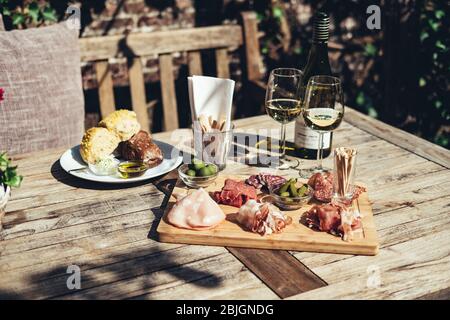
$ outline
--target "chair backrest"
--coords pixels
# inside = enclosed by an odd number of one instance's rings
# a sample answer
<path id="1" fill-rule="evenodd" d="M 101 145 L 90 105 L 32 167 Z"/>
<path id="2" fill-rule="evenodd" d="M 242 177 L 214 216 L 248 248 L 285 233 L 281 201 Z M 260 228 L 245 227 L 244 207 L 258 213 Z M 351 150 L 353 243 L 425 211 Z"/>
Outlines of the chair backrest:
<path id="1" fill-rule="evenodd" d="M 127 35 L 119 35 L 83 38 L 79 38 L 81 61 L 94 63 L 98 84 L 101 116 L 103 117 L 115 110 L 115 105 L 112 78 L 108 60 L 119 56 L 124 56 L 130 59 L 129 78 L 133 111 L 136 112 L 138 119 L 144 128 L 149 128 L 149 121 L 142 63 L 140 57 L 158 54 L 163 108 L 163 130 L 172 130 L 179 127 L 177 105 L 173 73 L 172 52 L 187 52 L 189 74 L 202 75 L 202 65 L 200 51 L 206 49 L 215 49 L 217 77 L 229 78 L 230 74 L 229 69 L 228 50 L 244 45 L 245 55 L 246 80 L 255 81 L 261 79 L 261 59 L 260 55 L 256 14 L 252 12 L 242 12 L 242 27 L 238 25 L 227 25 L 145 33 L 131 33 Z M 2 17 L 0 14 L 0 31 L 4 29 Z"/>
<path id="2" fill-rule="evenodd" d="M 258 80 L 261 76 L 260 68 L 261 64 L 259 49 L 256 14 L 252 12 L 243 12 L 243 27 L 236 25 L 226 25 L 175 30 L 146 33 L 131 33 L 127 35 L 120 35 L 84 38 L 79 39 L 82 62 L 94 62 L 99 89 L 100 110 L 102 117 L 115 110 L 112 76 L 108 61 L 112 57 L 125 56 L 129 60 L 129 80 L 133 110 L 136 112 L 138 119 L 144 128 L 149 128 L 149 119 L 147 111 L 147 103 L 141 57 L 157 55 L 159 60 L 162 104 L 163 104 L 163 130 L 172 130 L 179 127 L 177 105 L 173 72 L 172 52 L 187 52 L 189 74 L 202 75 L 201 50 L 208 49 L 215 49 L 215 54 L 218 78 L 230 78 L 228 55 L 228 50 L 245 45 L 245 53 L 247 76 L 247 80 Z"/>

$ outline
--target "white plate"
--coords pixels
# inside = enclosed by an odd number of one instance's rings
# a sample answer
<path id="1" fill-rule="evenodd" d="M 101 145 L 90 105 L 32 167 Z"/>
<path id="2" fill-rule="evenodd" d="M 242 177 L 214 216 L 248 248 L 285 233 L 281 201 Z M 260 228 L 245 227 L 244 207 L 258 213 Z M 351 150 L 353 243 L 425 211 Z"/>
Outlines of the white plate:
<path id="1" fill-rule="evenodd" d="M 120 178 L 119 176 L 99 176 L 94 174 L 88 169 L 77 171 L 72 171 L 83 167 L 87 167 L 87 164 L 83 161 L 79 152 L 79 145 L 65 151 L 60 160 L 61 167 L 67 172 L 72 175 L 82 179 L 98 182 L 109 183 L 129 183 L 147 180 L 167 173 L 178 167 L 182 163 L 182 158 L 179 154 L 179 151 L 169 144 L 159 141 L 153 140 L 160 148 L 164 156 L 163 160 L 159 165 L 148 170 L 141 176 L 127 179 Z"/>

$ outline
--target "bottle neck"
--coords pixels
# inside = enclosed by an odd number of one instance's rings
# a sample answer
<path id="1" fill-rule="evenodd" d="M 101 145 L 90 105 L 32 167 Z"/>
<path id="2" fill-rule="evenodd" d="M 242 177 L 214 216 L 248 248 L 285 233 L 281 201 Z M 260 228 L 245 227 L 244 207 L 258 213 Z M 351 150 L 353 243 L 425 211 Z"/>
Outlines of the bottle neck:
<path id="1" fill-rule="evenodd" d="M 328 43 L 323 41 L 319 42 L 313 41 L 310 52 L 310 57 L 314 57 L 317 60 L 324 60 L 328 61 Z"/>

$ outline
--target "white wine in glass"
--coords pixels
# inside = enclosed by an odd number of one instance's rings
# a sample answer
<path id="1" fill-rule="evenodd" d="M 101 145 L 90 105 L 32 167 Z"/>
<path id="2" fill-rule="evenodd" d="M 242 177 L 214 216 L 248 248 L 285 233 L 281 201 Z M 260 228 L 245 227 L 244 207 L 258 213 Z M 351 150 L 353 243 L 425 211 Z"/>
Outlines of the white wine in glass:
<path id="1" fill-rule="evenodd" d="M 317 158 L 317 166 L 313 168 L 301 169 L 300 176 L 307 178 L 312 174 L 318 172 L 330 171 L 322 167 L 323 149 L 323 137 L 325 133 L 334 131 L 341 124 L 344 114 L 344 107 L 343 94 L 340 80 L 332 76 L 318 75 L 310 78 L 306 89 L 303 107 L 303 115 L 304 121 L 307 127 L 317 132 L 319 136 Z"/>
<path id="2" fill-rule="evenodd" d="M 302 78 L 302 73 L 300 70 L 292 68 L 278 68 L 271 71 L 268 82 L 265 103 L 266 111 L 268 115 L 281 124 L 280 151 L 280 164 L 276 167 L 279 169 L 288 169 L 291 167 L 298 165 L 298 161 L 292 162 L 288 161 L 285 154 L 286 148 L 286 124 L 293 121 L 301 114 L 302 108 L 300 96 L 301 96 L 300 86 Z"/>
<path id="3" fill-rule="evenodd" d="M 274 99 L 266 102 L 266 110 L 269 116 L 280 123 L 285 124 L 293 121 L 300 115 L 302 110 L 301 107 L 301 101 L 293 99 Z"/>

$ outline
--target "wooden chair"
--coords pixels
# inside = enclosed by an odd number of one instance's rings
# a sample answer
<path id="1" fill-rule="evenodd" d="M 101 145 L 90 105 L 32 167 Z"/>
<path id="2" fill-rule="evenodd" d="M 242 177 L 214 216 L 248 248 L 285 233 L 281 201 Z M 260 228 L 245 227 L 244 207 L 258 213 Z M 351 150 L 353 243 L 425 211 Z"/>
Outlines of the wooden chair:
<path id="1" fill-rule="evenodd" d="M 242 17 L 243 25 L 226 25 L 145 33 L 131 33 L 127 35 L 119 35 L 85 38 L 80 38 L 81 61 L 94 63 L 99 87 L 100 110 L 102 117 L 115 110 L 115 106 L 111 73 L 108 62 L 110 58 L 125 56 L 129 60 L 129 80 L 133 110 L 136 112 L 138 119 L 144 128 L 149 128 L 149 119 L 147 111 L 147 102 L 141 57 L 158 55 L 163 109 L 163 129 L 168 131 L 179 128 L 177 105 L 173 72 L 172 53 L 177 52 L 187 52 L 189 74 L 202 75 L 201 50 L 210 49 L 215 50 L 215 54 L 218 77 L 229 78 L 230 74 L 229 69 L 228 50 L 239 48 L 243 48 L 245 74 L 244 81 L 257 83 L 261 77 L 261 60 L 259 46 L 256 14 L 252 12 L 243 12 Z"/>

